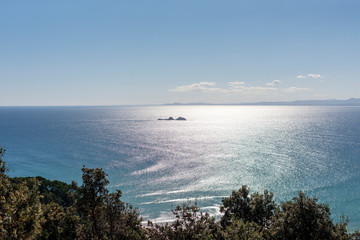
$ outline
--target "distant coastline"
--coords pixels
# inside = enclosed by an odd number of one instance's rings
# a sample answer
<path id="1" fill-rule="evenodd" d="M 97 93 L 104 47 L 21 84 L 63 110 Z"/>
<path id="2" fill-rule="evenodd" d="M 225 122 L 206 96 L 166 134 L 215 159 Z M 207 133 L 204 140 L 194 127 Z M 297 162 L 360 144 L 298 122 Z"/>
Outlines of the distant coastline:
<path id="1" fill-rule="evenodd" d="M 8 105 L 0 105 L 1 108 L 23 108 L 30 107 L 45 108 L 54 107 L 58 108 L 71 107 L 91 107 L 89 108 L 96 107 L 138 107 L 161 106 L 360 106 L 360 98 L 352 98 L 344 100 L 331 99 L 325 100 L 303 100 L 287 101 L 265 102 L 260 102 L 238 103 L 210 103 L 202 102 L 180 103 L 177 102 L 173 103 L 160 104 L 162 103 L 154 104 L 146 104 L 124 105 L 12 105 L 14 106 Z"/>
<path id="2" fill-rule="evenodd" d="M 349 98 L 351 99 L 343 100 L 330 99 L 328 100 L 300 100 L 285 102 L 287 101 L 279 102 L 265 102 L 243 103 L 229 103 L 223 104 L 205 103 L 201 102 L 195 103 L 175 103 L 163 104 L 166 105 L 177 105 L 175 106 L 184 105 L 199 105 L 220 106 L 228 105 L 235 106 L 253 106 L 257 105 L 264 106 L 360 106 L 360 98 Z"/>

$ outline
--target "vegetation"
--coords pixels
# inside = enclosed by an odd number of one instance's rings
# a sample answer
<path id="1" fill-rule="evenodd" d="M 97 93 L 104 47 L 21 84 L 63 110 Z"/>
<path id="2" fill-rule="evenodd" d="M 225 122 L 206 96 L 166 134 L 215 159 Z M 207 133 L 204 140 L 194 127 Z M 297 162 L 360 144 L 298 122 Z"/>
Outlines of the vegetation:
<path id="1" fill-rule="evenodd" d="M 68 184 L 58 181 L 51 181 L 41 177 L 10 178 L 6 173 L 6 165 L 3 160 L 4 150 L 0 147 L 0 239 L 33 239 L 37 240 L 78 239 L 102 240 L 125 239 L 178 240 L 197 239 L 202 240 L 209 239 L 245 239 L 252 240 L 269 239 L 273 240 L 292 239 L 304 240 L 315 239 L 333 240 L 359 239 L 360 233 L 356 232 L 352 234 L 347 231 L 347 219 L 343 218 L 340 223 L 334 223 L 330 216 L 330 210 L 327 205 L 318 203 L 317 198 L 311 198 L 301 192 L 290 201 L 277 204 L 272 193 L 266 190 L 262 193 L 250 193 L 250 189 L 246 186 L 242 186 L 238 191 L 233 191 L 229 197 L 223 199 L 220 210 L 223 214 L 219 222 L 207 213 L 202 212 L 196 203 L 184 203 L 172 210 L 175 221 L 161 225 L 155 224 L 149 221 L 147 226 L 140 225 L 142 220 L 139 210 L 121 200 L 122 194 L 120 190 L 110 193 L 107 188 L 108 182 L 106 173 L 101 169 L 82 168 L 82 183 L 79 187 L 75 182 Z"/>

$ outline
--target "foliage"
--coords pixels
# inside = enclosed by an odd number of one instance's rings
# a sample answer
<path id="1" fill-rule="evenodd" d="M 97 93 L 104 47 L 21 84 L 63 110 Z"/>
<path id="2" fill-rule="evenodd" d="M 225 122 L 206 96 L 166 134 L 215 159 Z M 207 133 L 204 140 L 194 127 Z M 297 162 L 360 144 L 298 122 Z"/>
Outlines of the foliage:
<path id="1" fill-rule="evenodd" d="M 232 224 L 233 220 L 241 220 L 245 222 L 253 222 L 259 225 L 264 227 L 268 227 L 271 221 L 271 219 L 277 206 L 273 198 L 273 193 L 269 193 L 266 189 L 263 194 L 256 193 L 250 194 L 250 190 L 245 184 L 237 191 L 232 191 L 232 195 L 222 200 L 222 205 L 219 210 L 224 214 L 221 220 L 221 224 L 224 228 Z"/>
<path id="2" fill-rule="evenodd" d="M 43 216 L 44 218 L 41 225 L 42 229 L 41 233 L 35 239 L 42 240 L 50 239 L 55 240 L 66 240 L 79 239 L 80 235 L 80 218 L 76 214 L 73 208 L 70 207 L 66 209 L 60 206 L 56 203 L 51 203 L 44 206 L 43 209 Z"/>
<path id="3" fill-rule="evenodd" d="M 200 240 L 217 239 L 221 239 L 221 229 L 220 225 L 216 222 L 214 217 L 212 217 L 207 213 L 201 213 L 196 201 L 193 205 L 189 202 L 177 206 L 172 212 L 176 219 L 173 223 L 169 224 L 161 225 L 153 225 L 150 221 L 149 226 L 151 227 L 147 234 L 149 234 L 148 239 L 169 239 L 180 240 L 193 239 Z"/>
<path id="4" fill-rule="evenodd" d="M 106 186 L 109 182 L 106 177 L 107 176 L 103 170 L 99 168 L 94 169 L 84 168 L 82 169 L 83 175 L 82 177 L 83 183 L 81 187 L 76 187 L 76 205 L 80 214 L 84 226 L 82 235 L 87 239 L 142 239 L 143 231 L 141 225 L 141 220 L 139 211 L 130 205 L 123 202 L 120 199 L 122 193 L 118 190 L 114 193 L 109 193 Z"/>
<path id="5" fill-rule="evenodd" d="M 139 210 L 120 200 L 122 194 L 120 190 L 110 194 L 106 187 L 109 182 L 103 170 L 98 168 L 94 169 L 83 168 L 83 184 L 79 187 L 76 183 L 68 184 L 58 181 L 51 181 L 41 177 L 31 178 L 32 177 L 10 178 L 6 175 L 6 165 L 2 160 L 5 151 L 0 147 L 0 239 L 35 239 L 39 240 L 52 239 L 94 239 L 98 240 L 127 239 L 143 239 L 143 229 Z"/>
<path id="6" fill-rule="evenodd" d="M 56 203 L 63 207 L 68 207 L 72 206 L 74 201 L 72 192 L 71 185 L 57 180 L 52 181 L 44 178 L 40 176 L 34 177 L 39 183 L 38 189 L 42 197 L 40 200 L 42 204 Z M 12 183 L 18 184 L 26 181 L 28 187 L 31 188 L 33 187 L 32 177 L 15 177 L 10 179 Z"/>
<path id="7" fill-rule="evenodd" d="M 270 230 L 265 229 L 261 226 L 257 224 L 254 222 L 244 222 L 243 220 L 235 219 L 234 219 L 231 224 L 231 225 L 224 229 L 223 235 L 224 239 L 235 240 L 256 240 L 271 239 L 271 235 L 269 231 Z"/>
<path id="8" fill-rule="evenodd" d="M 220 210 L 223 214 L 219 222 L 207 212 L 201 212 L 197 203 L 186 202 L 172 210 L 174 221 L 166 224 L 155 225 L 150 222 L 146 227 L 141 225 L 142 220 L 139 210 L 121 200 L 122 193 L 119 189 L 111 193 L 107 189 L 108 182 L 106 173 L 101 169 L 82 168 L 82 183 L 79 187 L 75 182 L 68 184 L 58 181 L 51 181 L 41 177 L 31 177 L 11 178 L 6 175 L 7 169 L 3 159 L 5 150 L 0 147 L 0 239 L 5 239 L 68 240 L 72 239 L 85 240 L 145 239 L 156 240 L 185 240 L 189 239 L 208 240 L 212 239 L 221 240 L 227 239 L 236 240 L 258 240 L 262 239 L 281 240 L 291 239 L 304 240 L 312 239 L 317 240 L 338 240 L 359 239 L 360 233 L 357 231 L 351 234 L 346 229 L 348 221 L 344 216 L 339 223 L 333 223 L 328 205 L 318 203 L 316 198 L 311 198 L 301 192 L 290 201 L 281 203 L 278 207 L 273 198 L 273 194 L 265 190 L 263 194 L 257 192 L 250 194 L 250 189 L 245 185 L 223 200 Z"/>
<path id="9" fill-rule="evenodd" d="M 330 216 L 330 208 L 324 204 L 318 204 L 316 198 L 311 198 L 307 196 L 302 192 L 299 192 L 297 197 L 293 197 L 292 201 L 284 202 L 281 205 L 281 209 L 276 210 L 274 223 L 272 227 L 276 239 L 296 239 L 300 240 L 315 239 L 322 239 L 326 240 L 335 239 L 348 239 L 346 228 L 347 221 L 343 221 L 339 224 L 334 224 Z"/>
<path id="10" fill-rule="evenodd" d="M 120 198 L 122 194 L 120 190 L 115 191 L 117 192 L 107 195 L 105 202 L 106 206 L 105 211 L 105 216 L 107 223 L 107 228 L 109 239 L 143 239 L 143 229 L 141 223 L 142 218 L 140 217 L 140 213 L 137 208 L 133 208 L 130 204 L 122 202 Z"/>
<path id="11" fill-rule="evenodd" d="M 11 184 L 9 177 L 5 174 L 6 170 L 5 162 L 3 162 L 4 150 L 0 147 L 0 225 L 0 239 L 32 239 L 35 234 L 39 233 L 40 229 L 41 211 L 41 207 L 39 199 L 39 195 L 37 187 L 38 183 L 35 178 L 31 180 L 34 187 L 31 189 L 27 187 L 25 183 Z"/>

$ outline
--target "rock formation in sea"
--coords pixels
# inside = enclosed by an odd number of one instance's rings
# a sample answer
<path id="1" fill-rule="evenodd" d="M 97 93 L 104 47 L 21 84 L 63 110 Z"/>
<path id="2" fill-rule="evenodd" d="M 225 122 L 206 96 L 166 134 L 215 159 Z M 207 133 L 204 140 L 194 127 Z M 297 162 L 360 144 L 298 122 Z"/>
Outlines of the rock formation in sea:
<path id="1" fill-rule="evenodd" d="M 175 120 L 182 121 L 186 121 L 186 118 L 182 117 L 177 117 L 179 118 L 175 119 L 172 117 L 168 117 L 170 118 L 163 119 L 159 118 L 158 120 Z"/>

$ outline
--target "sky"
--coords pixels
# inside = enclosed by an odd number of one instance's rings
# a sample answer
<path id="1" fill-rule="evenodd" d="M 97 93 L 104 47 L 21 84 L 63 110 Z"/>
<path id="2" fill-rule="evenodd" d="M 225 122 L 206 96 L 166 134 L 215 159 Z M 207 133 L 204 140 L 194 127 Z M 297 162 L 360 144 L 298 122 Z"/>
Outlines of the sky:
<path id="1" fill-rule="evenodd" d="M 360 1 L 356 0 L 247 0 L 227 1 L 197 0 L 101 1 L 85 0 L 37 1 L 6 1 L 0 0 L 0 106 L 125 105 L 205 102 L 203 103 L 233 103 L 329 99 L 344 99 L 360 97 Z"/>

